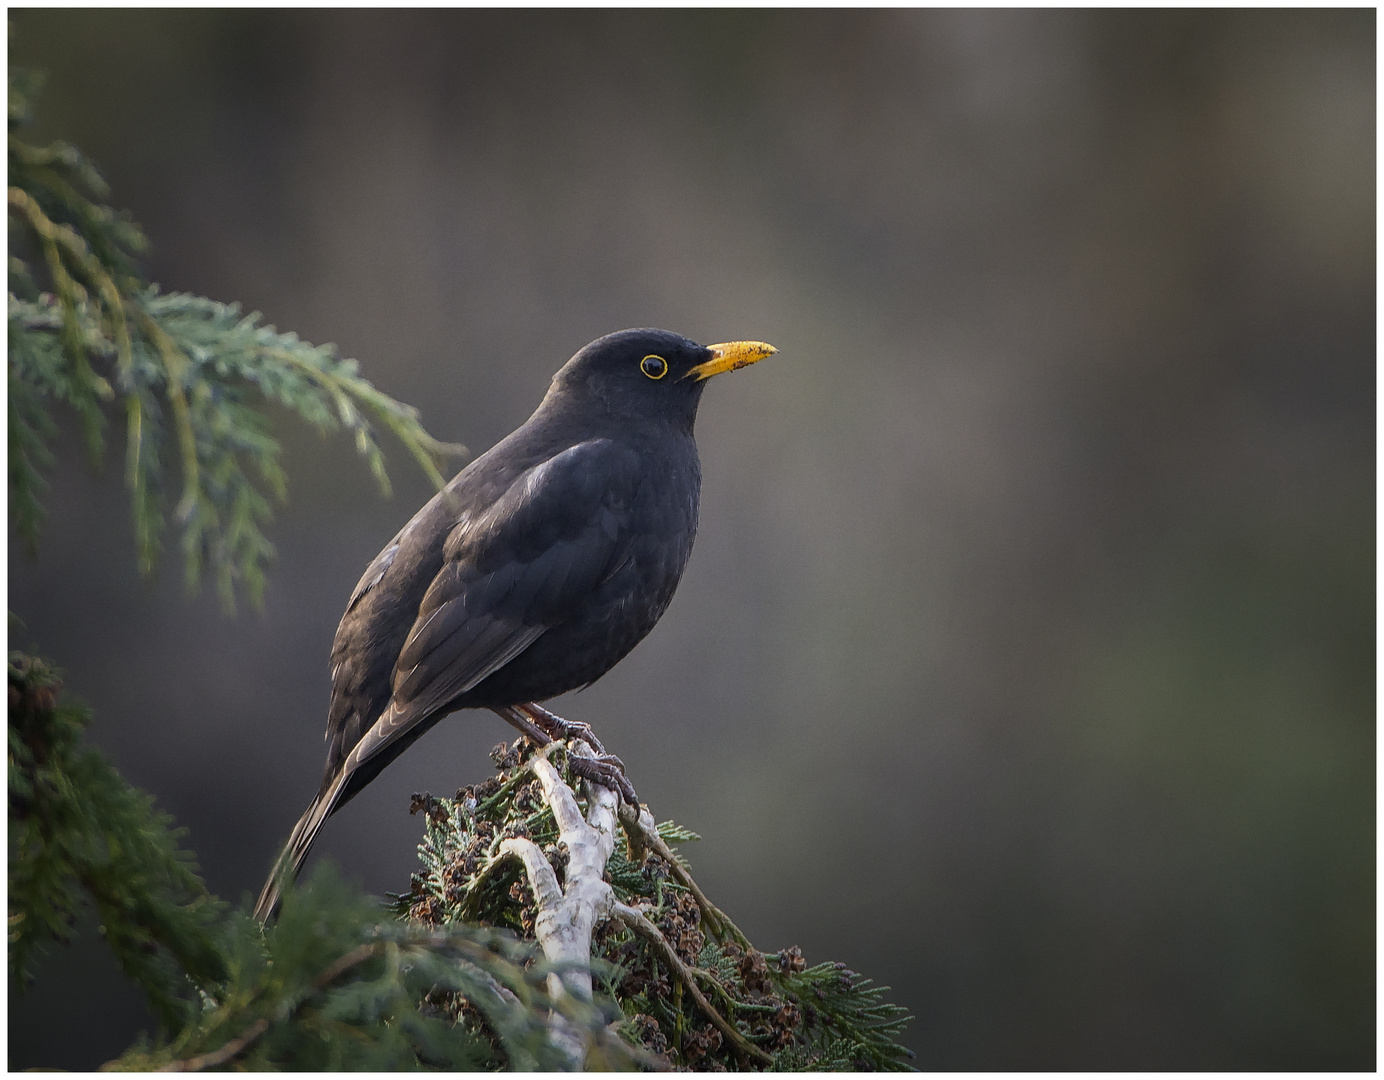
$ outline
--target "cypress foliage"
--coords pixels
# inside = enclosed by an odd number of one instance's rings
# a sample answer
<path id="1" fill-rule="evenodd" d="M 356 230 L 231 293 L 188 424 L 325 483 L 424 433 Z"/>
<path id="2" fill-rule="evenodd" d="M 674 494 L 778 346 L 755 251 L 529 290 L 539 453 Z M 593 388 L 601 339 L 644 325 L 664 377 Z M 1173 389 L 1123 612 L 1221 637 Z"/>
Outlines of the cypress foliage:
<path id="1" fill-rule="evenodd" d="M 60 698 L 60 686 L 52 669 L 41 660 L 13 653 L 9 659 L 9 960 L 12 983 L 31 980 L 35 956 L 46 944 L 67 941 L 84 898 L 90 897 L 104 936 L 127 975 L 145 991 L 155 1015 L 172 1028 L 183 1022 L 187 977 L 212 982 L 224 975 L 224 962 L 215 933 L 226 906 L 207 893 L 168 816 L 156 810 L 149 796 L 129 786 L 103 756 L 81 742 L 91 712 Z"/>
<path id="2" fill-rule="evenodd" d="M 285 898 L 278 921 L 265 931 L 243 912 L 224 927 L 228 977 L 203 990 L 199 1007 L 175 1037 L 136 1046 L 110 1067 L 124 1070 L 233 1068 L 240 1070 L 492 1070 L 508 1063 L 525 1070 L 553 1070 L 564 1060 L 548 1038 L 547 968 L 531 947 L 506 934 L 465 926 L 434 931 L 390 919 L 376 900 L 346 887 L 327 866 Z M 566 1000 L 560 1005 L 571 1021 L 597 1031 L 607 1019 L 594 1010 Z M 436 1002 L 444 996 L 466 999 L 471 1007 L 462 1023 Z"/>
<path id="3" fill-rule="evenodd" d="M 612 1017 L 568 998 L 552 1003 L 544 983 L 549 969 L 532 945 L 508 933 L 461 925 L 436 929 L 393 919 L 377 900 L 343 884 L 327 864 L 286 898 L 278 921 L 267 930 L 207 892 L 171 818 L 156 809 L 150 796 L 131 787 L 101 755 L 81 740 L 91 712 L 63 698 L 54 670 L 37 658 L 12 653 L 9 659 L 9 948 L 11 988 L 22 994 L 44 946 L 67 942 L 80 907 L 92 905 L 105 938 L 128 977 L 143 990 L 162 1027 L 109 1066 L 118 1069 L 384 1070 L 430 1068 L 452 1071 L 512 1065 L 528 1070 L 553 1070 L 565 1060 L 549 1040 L 548 1015 L 553 1007 L 595 1036 Z M 439 1004 L 442 999 L 468 1002 L 464 1021 Z"/>
<path id="4" fill-rule="evenodd" d="M 390 486 L 376 432 L 381 425 L 395 434 L 439 488 L 444 481 L 437 464 L 446 456 L 465 449 L 438 442 L 421 427 L 416 410 L 383 394 L 360 375 L 356 361 L 338 357 L 333 345 L 314 346 L 264 325 L 259 313 L 242 314 L 238 306 L 180 293 L 164 294 L 142 277 L 135 259 L 148 245 L 137 224 L 105 203 L 107 186 L 92 165 L 70 145 L 32 146 L 16 133 L 30 118 L 34 76 L 12 68 L 9 87 L 9 211 L 12 228 L 8 319 L 10 515 L 17 533 L 33 548 L 42 518 L 43 469 L 51 462 L 52 404 L 61 402 L 77 415 L 92 460 L 102 458 L 109 412 L 124 423 L 125 463 L 139 566 L 152 573 L 172 510 L 190 589 L 208 572 L 228 610 L 241 589 L 258 605 L 273 547 L 263 532 L 287 491 L 279 450 L 264 410 L 272 401 L 326 433 L 345 430 L 386 494 Z"/>

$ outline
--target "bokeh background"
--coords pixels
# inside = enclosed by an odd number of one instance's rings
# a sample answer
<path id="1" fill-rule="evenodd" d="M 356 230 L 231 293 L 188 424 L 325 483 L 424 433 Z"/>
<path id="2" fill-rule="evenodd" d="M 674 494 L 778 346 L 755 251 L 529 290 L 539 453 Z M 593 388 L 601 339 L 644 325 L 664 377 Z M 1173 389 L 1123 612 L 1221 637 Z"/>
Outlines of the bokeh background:
<path id="1" fill-rule="evenodd" d="M 239 301 L 312 341 L 334 341 L 389 393 L 419 405 L 432 432 L 481 451 L 527 417 L 557 366 L 589 339 L 624 326 L 661 325 L 704 341 L 753 336 L 777 344 L 778 357 L 710 386 L 698 425 L 705 473 L 701 538 L 676 601 L 652 636 L 602 682 L 556 708 L 596 724 L 654 810 L 705 835 L 689 852 L 703 886 L 763 948 L 793 944 L 873 976 L 917 1016 L 906 1037 L 926 1069 L 1372 1069 L 1375 1062 L 1374 394 L 1375 320 L 1375 12 L 12 11 L 11 61 L 47 70 L 39 136 L 67 137 L 94 157 L 153 241 L 149 272 L 166 286 Z M 271 533 L 280 551 L 263 612 L 226 619 L 210 594 L 189 601 L 173 562 L 153 585 L 139 580 L 118 462 L 94 475 L 70 438 L 55 469 L 40 557 L 10 553 L 11 646 L 39 649 L 98 712 L 92 738 L 186 827 L 212 889 L 233 899 L 253 891 L 320 776 L 329 640 L 359 571 L 430 491 L 396 446 L 393 499 L 382 499 L 350 446 L 284 423 L 291 499 Z M 443 723 L 329 825 L 317 849 L 376 892 L 406 888 L 421 827 L 407 812 L 412 791 L 447 792 L 488 775 L 487 750 L 510 730 L 478 712 Z M 10 1008 L 10 1066 L 92 1067 L 121 1050 L 148 1020 L 91 931 Z"/>

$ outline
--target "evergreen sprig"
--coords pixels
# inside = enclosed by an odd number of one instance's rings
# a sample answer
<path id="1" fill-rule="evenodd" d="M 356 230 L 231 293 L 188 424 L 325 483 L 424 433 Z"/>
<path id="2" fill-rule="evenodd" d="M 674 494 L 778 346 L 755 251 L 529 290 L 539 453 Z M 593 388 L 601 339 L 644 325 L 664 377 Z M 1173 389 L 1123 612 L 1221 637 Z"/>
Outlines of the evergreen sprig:
<path id="1" fill-rule="evenodd" d="M 226 929 L 229 976 L 203 993 L 199 1011 L 174 1039 L 134 1047 L 109 1067 L 124 1070 L 233 1068 L 239 1070 L 494 1070 L 507 1060 L 526 1070 L 553 1070 L 564 1060 L 549 1038 L 548 1011 L 557 1007 L 574 1023 L 599 1032 L 608 1018 L 576 1001 L 551 1002 L 544 983 L 549 969 L 531 946 L 502 933 L 460 926 L 437 932 L 384 918 L 379 903 L 344 885 L 329 866 L 321 866 L 309 881 L 286 896 L 276 923 L 263 931 L 249 916 L 239 915 Z M 462 1016 L 447 1006 L 458 999 L 472 1004 Z"/>
<path id="2" fill-rule="evenodd" d="M 85 897 L 93 901 L 101 930 L 127 975 L 144 990 L 156 1015 L 170 1028 L 182 1024 L 189 980 L 213 981 L 223 976 L 224 964 L 216 934 L 226 906 L 207 893 L 191 856 L 179 846 L 183 835 L 144 793 L 130 787 L 101 754 L 82 743 L 90 712 L 61 698 L 56 673 L 39 659 L 11 653 L 8 666 L 9 702 L 9 959 L 12 984 L 21 988 L 29 980 L 35 955 L 46 943 L 68 941 Z"/>
<path id="3" fill-rule="evenodd" d="M 287 408 L 325 434 L 345 430 L 386 494 L 389 482 L 377 436 L 380 427 L 394 433 L 439 488 L 441 460 L 465 449 L 440 442 L 423 429 L 416 410 L 382 393 L 360 375 L 356 361 L 340 358 L 332 345 L 314 346 L 264 324 L 259 313 L 243 314 L 238 306 L 180 293 L 164 294 L 141 276 L 136 260 L 148 243 L 130 217 L 103 203 L 109 191 L 97 171 L 76 149 L 61 142 L 42 148 L 23 142 L 14 130 L 29 118 L 32 80 L 11 69 L 8 206 L 12 228 L 8 316 L 10 514 L 20 537 L 33 549 L 41 520 L 42 473 L 53 461 L 49 447 L 56 431 L 49 406 L 60 402 L 74 410 L 93 461 L 103 454 L 108 410 L 124 416 L 125 476 L 131 495 L 137 556 L 142 572 L 153 572 L 171 501 L 190 589 L 210 572 L 228 610 L 242 588 L 256 606 L 261 602 L 265 567 L 275 552 L 264 532 L 287 488 L 279 448 L 264 411 L 268 402 Z M 179 483 L 168 475 L 176 460 Z"/>
<path id="4" fill-rule="evenodd" d="M 803 1013 L 801 1043 L 775 1065 L 786 1069 L 810 1068 L 837 1071 L 857 1071 L 907 1068 L 913 1054 L 895 1042 L 911 1018 L 906 1010 L 883 999 L 888 987 L 880 987 L 839 963 L 823 963 L 796 973 L 783 963 L 783 954 L 765 956 L 770 970 L 779 969 L 778 982 Z"/>
<path id="5" fill-rule="evenodd" d="M 457 925 L 438 930 L 392 920 L 377 900 L 343 884 L 327 863 L 285 900 L 278 921 L 268 929 L 207 893 L 172 821 L 82 740 L 91 713 L 63 698 L 55 672 L 40 659 L 12 653 L 9 660 L 9 947 L 11 987 L 23 993 L 44 944 L 68 942 L 80 911 L 91 904 L 104 936 L 129 978 L 145 992 L 162 1028 L 109 1066 L 130 1070 L 214 1068 L 315 1070 L 476 1069 L 511 1063 L 529 1070 L 554 1070 L 566 1060 L 550 1039 L 549 1014 L 554 1008 L 596 1041 L 612 1017 L 569 996 L 555 1003 L 546 992 L 549 967 L 531 944 L 499 931 Z"/>

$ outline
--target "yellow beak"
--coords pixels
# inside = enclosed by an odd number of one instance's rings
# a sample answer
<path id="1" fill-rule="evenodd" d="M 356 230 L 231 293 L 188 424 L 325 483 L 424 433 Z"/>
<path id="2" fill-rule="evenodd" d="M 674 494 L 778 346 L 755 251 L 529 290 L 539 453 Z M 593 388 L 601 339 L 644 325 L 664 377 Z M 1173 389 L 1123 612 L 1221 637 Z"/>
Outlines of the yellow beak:
<path id="1" fill-rule="evenodd" d="M 707 346 L 712 358 L 691 368 L 684 377 L 690 377 L 698 381 L 729 371 L 737 370 L 770 356 L 777 351 L 775 347 L 766 343 L 757 341 L 736 341 Z"/>

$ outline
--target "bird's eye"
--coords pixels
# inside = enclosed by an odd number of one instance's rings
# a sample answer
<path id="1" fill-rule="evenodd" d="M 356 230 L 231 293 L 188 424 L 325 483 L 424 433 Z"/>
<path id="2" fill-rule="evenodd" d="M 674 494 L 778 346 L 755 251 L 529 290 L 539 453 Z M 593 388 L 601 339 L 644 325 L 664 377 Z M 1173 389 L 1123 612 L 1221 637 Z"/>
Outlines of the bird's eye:
<path id="1" fill-rule="evenodd" d="M 655 355 L 648 355 L 641 361 L 640 366 L 643 373 L 650 378 L 655 380 L 660 379 L 665 375 L 668 369 L 667 363 L 662 357 Z"/>

